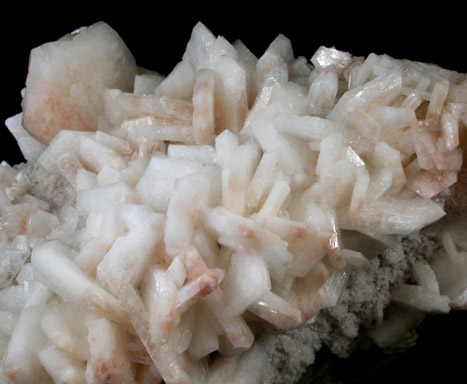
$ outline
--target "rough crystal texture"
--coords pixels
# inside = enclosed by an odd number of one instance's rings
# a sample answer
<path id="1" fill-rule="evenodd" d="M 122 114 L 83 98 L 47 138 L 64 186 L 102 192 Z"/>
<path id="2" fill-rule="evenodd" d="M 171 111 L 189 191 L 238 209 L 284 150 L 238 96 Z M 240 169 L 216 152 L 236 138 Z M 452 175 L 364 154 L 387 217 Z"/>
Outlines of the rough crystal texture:
<path id="1" fill-rule="evenodd" d="M 22 112 L 6 121 L 28 163 L 15 166 L 0 164 L 0 383 L 173 384 L 209 383 L 268 384 L 297 381 L 323 344 L 340 357 L 347 357 L 361 333 L 382 348 L 398 342 L 427 313 L 446 313 L 453 309 L 467 309 L 467 255 L 465 203 L 467 75 L 424 64 L 372 54 L 365 58 L 321 46 L 309 61 L 303 57 L 295 58 L 290 40 L 280 34 L 258 59 L 240 40 L 232 44 L 197 23 L 182 59 L 167 77 L 138 66 L 118 34 L 105 23 L 99 23 L 32 50 Z"/>
<path id="2" fill-rule="evenodd" d="M 28 76 L 26 82 L 26 92 L 23 102 L 24 110 L 23 123 L 26 129 L 37 139 L 44 144 L 48 144 L 61 129 L 76 130 L 96 130 L 98 118 L 103 109 L 102 92 L 107 88 L 117 88 L 128 91 L 133 90 L 136 68 L 135 61 L 125 44 L 114 30 L 104 23 L 100 22 L 89 27 L 80 29 L 79 33 L 67 35 L 56 42 L 45 44 L 31 51 Z"/>

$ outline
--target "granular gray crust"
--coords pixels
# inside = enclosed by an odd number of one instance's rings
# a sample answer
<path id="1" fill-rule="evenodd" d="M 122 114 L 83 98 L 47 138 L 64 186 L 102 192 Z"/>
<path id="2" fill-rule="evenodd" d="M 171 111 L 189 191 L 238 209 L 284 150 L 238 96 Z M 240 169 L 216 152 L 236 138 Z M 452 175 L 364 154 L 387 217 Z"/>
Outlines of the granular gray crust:
<path id="1" fill-rule="evenodd" d="M 389 248 L 380 255 L 369 259 L 371 266 L 370 270 L 353 269 L 338 304 L 331 308 L 321 311 L 314 322 L 300 329 L 295 329 L 283 333 L 264 335 L 260 340 L 268 355 L 268 366 L 263 380 L 263 384 L 291 384 L 297 382 L 305 371 L 308 365 L 313 364 L 316 354 L 323 345 L 327 346 L 332 353 L 342 358 L 348 357 L 362 338 L 374 327 L 378 324 L 378 320 L 384 309 L 384 319 L 396 316 L 404 316 L 405 312 L 411 315 L 415 311 L 402 310 L 397 306 L 390 304 L 390 295 L 393 287 L 412 279 L 411 265 L 415 260 L 424 259 L 429 261 L 440 248 L 439 244 L 432 230 L 428 228 L 422 231 L 408 236 L 398 241 L 396 245 Z M 417 312 L 417 316 L 408 316 L 414 327 L 424 316 Z"/>
<path id="2" fill-rule="evenodd" d="M 31 194 L 38 198 L 43 200 L 49 203 L 53 209 L 59 208 L 67 204 L 75 205 L 74 204 L 76 198 L 74 189 L 70 184 L 62 175 L 49 173 L 43 170 L 39 165 L 35 164 L 30 166 L 29 173 Z"/>

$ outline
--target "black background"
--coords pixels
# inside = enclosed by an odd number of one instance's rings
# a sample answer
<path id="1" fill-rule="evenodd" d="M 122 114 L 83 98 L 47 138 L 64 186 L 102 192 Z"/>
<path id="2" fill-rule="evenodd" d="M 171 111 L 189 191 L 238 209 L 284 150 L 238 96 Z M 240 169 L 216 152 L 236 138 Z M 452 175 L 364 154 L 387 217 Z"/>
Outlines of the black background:
<path id="1" fill-rule="evenodd" d="M 291 39 L 295 55 L 310 58 L 320 45 L 333 46 L 359 56 L 367 56 L 370 52 L 437 64 L 443 67 L 467 73 L 466 63 L 464 11 L 449 2 L 426 2 L 417 4 L 412 10 L 408 3 L 371 2 L 362 7 L 356 2 L 347 2 L 340 5 L 336 2 L 320 3 L 315 2 L 299 3 L 291 1 L 261 5 L 257 3 L 217 2 L 211 6 L 195 4 L 189 7 L 178 1 L 166 4 L 131 2 L 115 2 L 107 8 L 85 5 L 81 2 L 65 2 L 53 7 L 42 4 L 31 7 L 24 3 L 10 5 L 7 11 L 3 10 L 0 25 L 1 58 L 0 119 L 2 123 L 8 117 L 20 112 L 20 92 L 25 83 L 30 49 L 43 43 L 55 40 L 79 27 L 103 20 L 117 30 L 141 66 L 167 74 L 181 58 L 193 27 L 197 21 L 202 21 L 216 35 L 222 35 L 232 42 L 239 38 L 259 57 L 279 32 Z M 461 378 L 460 373 L 464 371 L 466 353 L 461 349 L 467 344 L 466 313 L 454 313 L 447 316 L 430 317 L 421 327 L 419 344 L 413 350 L 395 359 L 390 365 L 376 373 L 361 363 L 360 376 L 350 372 L 346 379 L 345 371 L 342 380 L 347 383 L 409 381 L 416 383 L 436 377 L 448 382 Z M 1 159 L 13 164 L 21 162 L 22 158 L 13 139 L 5 127 L 1 127 L 0 134 Z M 343 370 L 351 368 L 342 365 Z"/>

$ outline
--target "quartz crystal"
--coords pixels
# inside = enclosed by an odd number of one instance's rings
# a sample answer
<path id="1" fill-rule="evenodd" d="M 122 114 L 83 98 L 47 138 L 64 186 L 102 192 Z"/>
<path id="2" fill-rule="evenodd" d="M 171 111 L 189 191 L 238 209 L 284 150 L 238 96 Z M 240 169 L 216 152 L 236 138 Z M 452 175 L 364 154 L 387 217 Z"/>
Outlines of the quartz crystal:
<path id="1" fill-rule="evenodd" d="M 310 60 L 294 56 L 291 40 L 280 34 L 259 59 L 240 41 L 231 44 L 199 23 L 194 28 L 182 59 L 167 76 L 139 67 L 118 33 L 102 21 L 32 50 L 21 113 L 5 121 L 27 162 L 14 166 L 0 164 L 0 383 L 167 384 L 266 384 L 296 382 L 323 343 L 340 356 L 349 354 L 351 341 L 362 331 L 381 347 L 394 344 L 418 321 L 421 313 L 446 313 L 453 309 L 467 309 L 466 169 L 467 131 L 467 76 L 435 66 L 373 54 L 364 59 L 330 47 L 320 47 Z"/>

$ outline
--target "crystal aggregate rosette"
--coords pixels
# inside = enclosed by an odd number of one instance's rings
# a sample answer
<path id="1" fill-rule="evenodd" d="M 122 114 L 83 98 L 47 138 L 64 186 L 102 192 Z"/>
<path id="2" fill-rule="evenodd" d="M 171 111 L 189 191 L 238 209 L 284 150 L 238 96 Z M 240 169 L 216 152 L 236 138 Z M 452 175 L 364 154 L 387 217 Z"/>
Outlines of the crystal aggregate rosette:
<path id="1" fill-rule="evenodd" d="M 239 383 L 273 383 L 285 378 L 295 381 L 313 359 L 313 353 L 326 339 L 313 328 L 346 304 L 345 313 L 369 324 L 369 335 L 378 346 L 390 345 L 419 318 L 414 313 L 442 313 L 467 308 L 466 173 L 464 154 L 467 147 L 467 76 L 432 65 L 372 54 L 365 59 L 332 48 L 320 47 L 309 62 L 303 57 L 295 58 L 290 41 L 280 34 L 259 59 L 240 41 L 231 44 L 221 36 L 216 37 L 201 23 L 196 24 L 182 59 L 167 77 L 138 66 L 120 36 L 103 21 L 32 50 L 21 113 L 5 121 L 27 161 L 13 167 L 4 162 L 0 166 L 0 352 L 3 357 L 0 383 L 140 384 Z M 276 342 L 286 335 L 297 340 L 302 329 L 323 340 L 308 344 L 310 358 L 297 357 L 279 367 Z M 405 258 L 401 246 L 430 226 L 434 250 Z M 384 309 L 390 302 L 410 314 L 398 318 L 386 317 Z M 363 317 L 354 315 L 357 302 L 371 307 Z M 349 340 L 357 336 L 358 328 L 345 334 Z"/>

